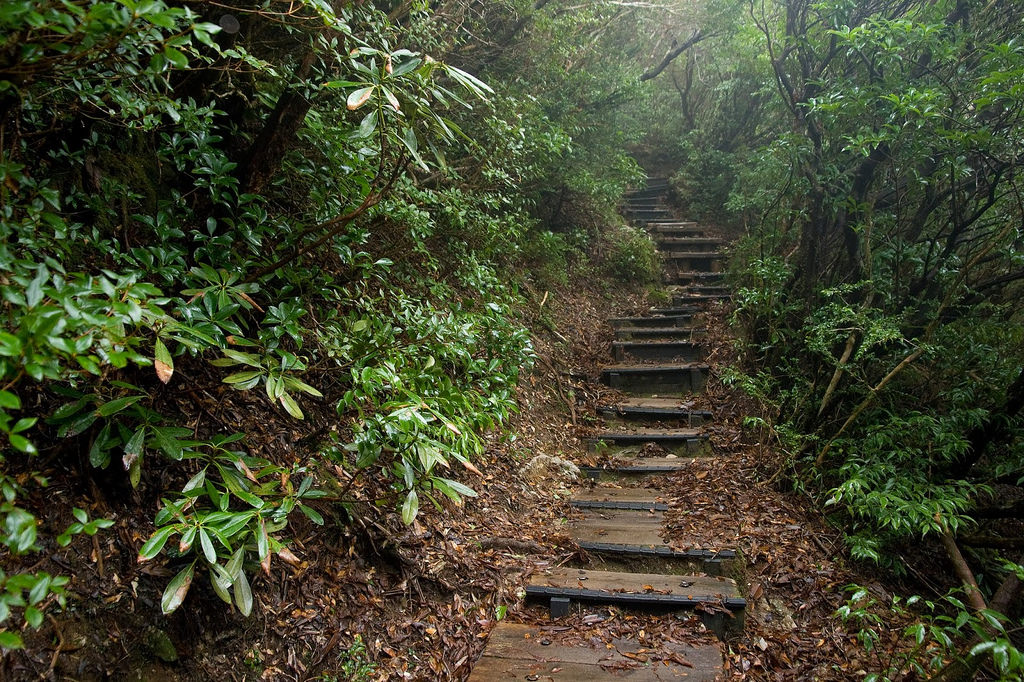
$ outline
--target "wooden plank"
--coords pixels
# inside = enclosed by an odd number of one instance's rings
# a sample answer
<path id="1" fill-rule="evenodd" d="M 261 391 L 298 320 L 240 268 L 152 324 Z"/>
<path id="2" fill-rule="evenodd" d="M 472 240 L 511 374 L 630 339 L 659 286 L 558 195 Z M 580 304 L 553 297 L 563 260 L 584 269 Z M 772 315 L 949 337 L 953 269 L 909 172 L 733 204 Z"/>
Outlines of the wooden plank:
<path id="1" fill-rule="evenodd" d="M 602 371 L 602 381 L 611 387 L 636 395 L 644 396 L 667 395 L 676 395 L 701 392 L 706 384 L 710 368 L 707 364 L 693 363 L 645 365 L 613 365 L 605 367 Z"/>
<path id="2" fill-rule="evenodd" d="M 642 442 L 661 440 L 704 440 L 708 437 L 698 429 L 676 428 L 665 429 L 647 428 L 640 428 L 627 431 L 604 431 L 597 434 L 597 438 L 626 439 Z"/>
<path id="3" fill-rule="evenodd" d="M 664 497 L 658 495 L 656 491 L 643 488 L 618 488 L 596 487 L 589 490 L 578 492 L 570 501 L 570 505 L 578 508 L 603 509 L 621 509 L 661 511 L 667 511 L 668 507 Z"/>
<path id="4" fill-rule="evenodd" d="M 691 666 L 673 661 L 654 661 L 651 650 L 634 641 L 619 639 L 611 641 L 612 648 L 584 643 L 576 647 L 551 641 L 558 635 L 539 627 L 508 623 L 501 623 L 491 631 L 485 651 L 470 675 L 469 682 L 482 682 L 535 679 L 545 682 L 588 682 L 594 680 L 625 680 L 629 682 L 695 681 L 711 682 L 723 673 L 723 659 L 720 647 L 712 645 L 667 644 L 665 653 L 675 654 Z"/>
<path id="5" fill-rule="evenodd" d="M 628 474 L 658 473 L 669 473 L 688 469 L 692 457 L 648 457 L 626 456 L 617 453 L 612 461 L 598 466 L 584 466 L 580 468 L 588 475 L 596 478 L 602 472 Z"/>
<path id="6" fill-rule="evenodd" d="M 690 402 L 672 398 L 625 398 L 616 403 L 616 406 L 653 409 L 676 410 L 686 410 L 690 409 Z"/>
<path id="7" fill-rule="evenodd" d="M 570 536 L 577 542 L 587 542 L 628 545 L 665 546 L 661 534 L 664 518 L 663 512 L 612 510 L 586 510 L 583 518 L 570 522 Z"/>
<path id="8" fill-rule="evenodd" d="M 610 405 L 602 405 L 597 408 L 597 413 L 606 418 L 637 419 L 643 419 L 669 421 L 682 421 L 691 426 L 698 426 L 714 420 L 711 411 L 692 409 L 687 402 L 669 398 L 627 398 Z"/>
<path id="9" fill-rule="evenodd" d="M 695 429 L 680 429 L 676 428 L 662 429 L 647 428 L 627 431 L 602 430 L 585 440 L 589 451 L 596 452 L 612 451 L 623 446 L 644 445 L 648 443 L 654 443 L 665 450 L 677 455 L 691 455 L 710 454 L 709 440 L 707 435 Z"/>
<path id="10" fill-rule="evenodd" d="M 630 357 L 642 360 L 665 362 L 677 361 L 682 362 L 692 362 L 702 360 L 707 354 L 706 348 L 691 341 L 657 341 L 639 342 L 617 341 L 612 343 L 612 355 L 614 360 L 621 362 Z"/>
<path id="11" fill-rule="evenodd" d="M 531 577 L 528 588 L 554 588 L 565 591 L 566 595 L 576 598 L 575 593 L 584 590 L 590 592 L 606 592 L 618 594 L 675 596 L 697 602 L 731 600 L 738 607 L 742 599 L 735 581 L 730 578 L 694 575 L 673 575 L 608 571 L 593 571 L 575 568 L 553 567 Z"/>
<path id="12" fill-rule="evenodd" d="M 701 369 L 706 370 L 710 368 L 707 364 L 697 363 L 665 363 L 667 364 L 649 365 L 638 365 L 618 364 L 605 366 L 602 371 L 613 372 L 647 374 L 663 372 L 681 371 L 695 369 Z"/>
<path id="13" fill-rule="evenodd" d="M 694 315 L 703 311 L 697 306 L 688 306 L 684 307 L 651 307 L 648 313 L 653 316 L 667 316 Z"/>
<path id="14" fill-rule="evenodd" d="M 574 494 L 572 501 L 592 501 L 596 502 L 605 501 L 635 502 L 648 504 L 652 506 L 658 504 L 665 504 L 667 498 L 656 490 L 648 488 L 630 487 L 608 487 L 596 486 L 588 490 L 584 490 Z"/>
<path id="15" fill-rule="evenodd" d="M 725 258 L 725 255 L 717 252 L 693 251 L 673 251 L 662 253 L 662 257 L 668 259 L 687 259 L 710 260 L 720 260 Z"/>
<path id="16" fill-rule="evenodd" d="M 620 340 L 641 339 L 682 339 L 682 340 L 705 337 L 707 333 L 706 328 L 677 327 L 622 327 L 614 330 L 615 338 Z"/>
<path id="17" fill-rule="evenodd" d="M 651 316 L 629 317 L 614 317 L 607 320 L 608 324 L 614 328 L 629 327 L 654 327 L 658 328 L 673 327 L 686 327 L 691 325 L 693 312 L 687 312 L 676 315 Z"/>

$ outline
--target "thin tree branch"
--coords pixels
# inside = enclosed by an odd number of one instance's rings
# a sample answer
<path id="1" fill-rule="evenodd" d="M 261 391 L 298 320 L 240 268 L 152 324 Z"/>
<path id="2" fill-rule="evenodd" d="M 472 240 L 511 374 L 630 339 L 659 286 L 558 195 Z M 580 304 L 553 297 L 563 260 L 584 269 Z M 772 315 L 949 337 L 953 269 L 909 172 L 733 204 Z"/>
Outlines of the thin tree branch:
<path id="1" fill-rule="evenodd" d="M 641 75 L 640 80 L 641 82 L 653 79 L 665 70 L 673 60 L 685 52 L 694 45 L 717 34 L 718 33 L 703 33 L 701 29 L 696 29 L 686 41 L 672 49 L 666 54 L 660 64 Z"/>

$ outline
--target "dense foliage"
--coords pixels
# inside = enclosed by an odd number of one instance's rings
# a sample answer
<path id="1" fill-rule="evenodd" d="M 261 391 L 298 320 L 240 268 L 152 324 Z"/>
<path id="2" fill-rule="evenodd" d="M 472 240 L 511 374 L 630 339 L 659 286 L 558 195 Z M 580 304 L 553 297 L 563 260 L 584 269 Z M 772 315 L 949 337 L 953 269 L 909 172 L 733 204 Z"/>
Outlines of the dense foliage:
<path id="1" fill-rule="evenodd" d="M 474 493 L 464 472 L 480 473 L 484 433 L 509 418 L 519 371 L 531 362 L 530 338 L 517 320 L 520 286 L 557 286 L 565 268 L 603 251 L 622 278 L 651 272 L 650 246 L 619 232 L 605 244 L 617 199 L 639 172 L 618 143 L 614 99 L 597 108 L 591 100 L 608 90 L 590 71 L 563 67 L 554 54 L 608 19 L 609 8 L 555 19 L 524 35 L 537 10 L 529 3 L 492 3 L 482 12 L 469 3 L 240 2 L 221 4 L 164 0 L 5 2 L 0 9 L 0 278 L 0 428 L 4 433 L 0 518 L 7 555 L 0 578 L 0 646 L 19 647 L 21 619 L 38 628 L 49 605 L 63 601 L 67 578 L 26 569 L 37 552 L 100 532 L 112 522 L 75 508 L 35 517 L 24 503 L 48 483 L 40 471 L 75 471 L 119 501 L 120 513 L 141 502 L 156 511 L 137 560 L 168 557 L 175 572 L 162 596 L 167 614 L 182 605 L 195 578 L 207 576 L 217 596 L 246 614 L 253 608 L 252 575 L 297 559 L 286 538 L 297 513 L 320 525 L 388 507 L 412 524 L 422 504 L 456 504 Z M 250 431 L 266 423 L 312 422 L 304 432 L 282 425 L 283 438 Z M 353 482 L 372 477 L 375 500 L 352 500 Z M 250 422 L 226 417 L 224 404 L 255 413 Z M 551 276 L 519 279 L 524 264 Z M 473 35 L 484 28 L 499 39 L 480 45 Z"/>
<path id="2" fill-rule="evenodd" d="M 1021 6 L 1010 2 L 797 1 L 740 3 L 728 34 L 698 47 L 673 65 L 658 104 L 681 112 L 658 133 L 678 139 L 682 170 L 675 181 L 680 197 L 698 212 L 745 231 L 731 264 L 738 290 L 735 320 L 744 338 L 746 373 L 733 377 L 765 405 L 768 429 L 788 455 L 783 468 L 845 527 L 852 556 L 902 570 L 918 561 L 907 547 L 938 537 L 966 593 L 938 601 L 947 609 L 963 608 L 953 627 L 917 633 L 920 652 L 939 644 L 938 668 L 950 657 L 967 662 L 958 674 L 972 671 L 985 657 L 1000 676 L 1015 678 L 1023 664 L 1005 619 L 1020 607 L 1019 502 L 1024 475 L 1021 408 L 1024 404 L 1021 243 L 1024 212 L 1020 184 L 1024 57 Z"/>

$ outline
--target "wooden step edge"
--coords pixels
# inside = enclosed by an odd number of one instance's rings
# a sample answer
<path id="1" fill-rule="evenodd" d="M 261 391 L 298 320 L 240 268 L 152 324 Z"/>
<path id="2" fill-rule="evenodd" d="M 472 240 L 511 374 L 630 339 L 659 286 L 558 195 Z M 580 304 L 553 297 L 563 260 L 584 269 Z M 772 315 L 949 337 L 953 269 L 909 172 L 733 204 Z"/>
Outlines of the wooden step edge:
<path id="1" fill-rule="evenodd" d="M 696 334 L 698 335 L 705 334 L 708 330 L 704 327 L 685 327 L 676 326 L 672 327 L 619 327 L 614 330 L 616 334 L 630 334 L 653 335 L 661 334 L 667 336 Z"/>
<path id="2" fill-rule="evenodd" d="M 718 604 L 732 611 L 740 611 L 746 608 L 746 600 L 741 597 L 728 597 L 718 594 L 669 595 L 650 593 L 628 592 L 616 592 L 583 588 L 574 588 L 526 585 L 525 592 L 527 598 L 539 599 L 564 598 L 580 601 L 605 603 L 628 606 L 636 606 L 690 608 L 709 603 Z"/>
<path id="3" fill-rule="evenodd" d="M 708 363 L 694 362 L 692 363 L 686 363 L 662 365 L 610 365 L 602 368 L 601 373 L 640 374 L 691 371 L 710 371 L 711 367 Z"/>
<path id="4" fill-rule="evenodd" d="M 623 325 L 642 326 L 638 323 L 648 322 L 652 323 L 670 323 L 673 321 L 686 323 L 691 321 L 693 316 L 700 311 L 695 311 L 692 313 L 682 313 L 675 315 L 654 316 L 656 315 L 625 317 L 611 317 L 606 319 L 607 324 L 614 327 Z M 685 328 L 685 325 L 675 324 L 677 325 L 665 325 L 677 327 Z"/>
<path id="5" fill-rule="evenodd" d="M 656 441 L 660 440 L 681 442 L 702 441 L 708 440 L 709 435 L 691 429 L 679 430 L 674 431 L 670 430 L 650 429 L 652 430 L 622 430 L 618 431 L 612 430 L 599 431 L 588 438 L 592 440 L 629 440 Z"/>
<path id="6" fill-rule="evenodd" d="M 586 551 L 596 553 L 635 556 L 683 559 L 690 561 L 727 561 L 736 559 L 737 555 L 735 550 L 715 550 L 699 549 L 677 550 L 665 545 L 632 545 L 616 543 L 607 543 L 584 541 L 576 541 L 577 546 Z"/>
<path id="7" fill-rule="evenodd" d="M 569 503 L 571 507 L 583 509 L 609 509 L 635 511 L 666 511 L 670 508 L 667 504 L 659 502 L 626 501 L 604 500 L 580 500 L 572 499 Z"/>
<path id="8" fill-rule="evenodd" d="M 662 317 L 669 318 L 692 316 L 704 312 L 697 306 L 682 306 L 678 307 L 653 307 L 648 310 L 646 316 L 642 315 L 633 317 L 609 318 L 612 319 L 646 319 L 651 317 L 656 318 Z"/>
<path id="9" fill-rule="evenodd" d="M 660 465 L 618 465 L 596 466 L 581 466 L 580 469 L 583 474 L 589 478 L 594 479 L 599 479 L 602 473 L 623 475 L 628 474 L 632 475 L 673 473 L 685 470 L 686 465 L 682 464 L 662 464 Z"/>
<path id="10" fill-rule="evenodd" d="M 596 408 L 596 412 L 601 416 L 606 417 L 647 416 L 660 418 L 683 419 L 699 418 L 705 421 L 713 421 L 713 412 L 705 410 L 692 410 L 684 408 L 619 405 L 601 405 Z"/>
<path id="11" fill-rule="evenodd" d="M 726 673 L 722 644 L 664 643 L 664 649 L 679 654 L 680 662 L 665 660 L 653 664 L 637 654 L 649 652 L 648 643 L 626 638 L 614 638 L 611 643 L 612 649 L 589 642 L 553 643 L 552 624 L 541 626 L 518 624 L 503 619 L 488 633 L 484 650 L 474 665 L 468 682 L 494 682 L 498 680 L 559 680 L 563 681 L 632 680 L 636 682 L 651 682 L 668 679 L 684 679 L 696 682 L 716 682 Z"/>
<path id="12" fill-rule="evenodd" d="M 714 251 L 697 251 L 695 252 L 671 251 L 660 252 L 661 257 L 666 260 L 686 260 L 709 259 L 719 260 L 727 258 L 725 254 Z"/>
<path id="13" fill-rule="evenodd" d="M 627 350 L 631 348 L 649 349 L 653 351 L 662 350 L 667 350 L 671 347 L 686 350 L 691 350 L 695 351 L 704 347 L 700 344 L 689 340 L 667 340 L 645 341 L 618 340 L 611 343 L 613 349 L 620 348 Z"/>

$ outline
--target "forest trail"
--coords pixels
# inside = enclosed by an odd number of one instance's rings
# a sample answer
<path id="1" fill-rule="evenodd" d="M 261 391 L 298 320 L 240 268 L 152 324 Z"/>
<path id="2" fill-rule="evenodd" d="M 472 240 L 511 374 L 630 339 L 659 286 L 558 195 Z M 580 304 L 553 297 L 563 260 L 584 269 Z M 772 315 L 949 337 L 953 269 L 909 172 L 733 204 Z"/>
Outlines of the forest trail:
<path id="1" fill-rule="evenodd" d="M 580 552 L 568 563 L 540 565 L 525 587 L 527 601 L 539 602 L 550 610 L 546 624 L 500 623 L 492 630 L 485 649 L 470 678 L 471 682 L 498 680 L 716 680 L 726 673 L 722 642 L 742 632 L 746 602 L 735 577 L 743 574 L 735 546 L 704 546 L 696 542 L 678 542 L 665 522 L 678 512 L 669 477 L 689 469 L 697 458 L 715 458 L 708 432 L 714 423 L 714 410 L 695 405 L 711 374 L 700 316 L 713 303 L 730 297 L 722 283 L 723 241 L 707 235 L 696 223 L 679 221 L 666 206 L 667 179 L 650 179 L 645 188 L 629 195 L 623 213 L 631 221 L 645 226 L 657 243 L 664 266 L 665 304 L 642 316 L 609 318 L 615 336 L 608 364 L 600 370 L 601 381 L 624 396 L 598 405 L 597 414 L 604 425 L 585 442 L 591 457 L 582 468 L 590 482 L 574 490 L 568 532 Z M 606 620 L 609 605 L 625 613 L 655 614 L 664 622 L 656 626 L 673 634 L 654 643 L 643 636 L 597 637 L 586 630 Z M 697 483 L 715 491 L 716 483 L 702 475 Z"/>

